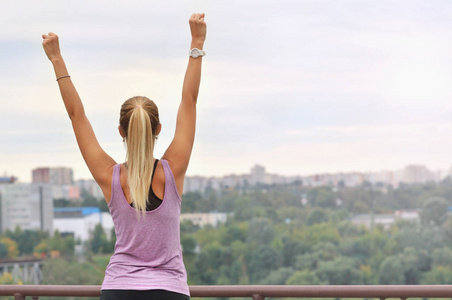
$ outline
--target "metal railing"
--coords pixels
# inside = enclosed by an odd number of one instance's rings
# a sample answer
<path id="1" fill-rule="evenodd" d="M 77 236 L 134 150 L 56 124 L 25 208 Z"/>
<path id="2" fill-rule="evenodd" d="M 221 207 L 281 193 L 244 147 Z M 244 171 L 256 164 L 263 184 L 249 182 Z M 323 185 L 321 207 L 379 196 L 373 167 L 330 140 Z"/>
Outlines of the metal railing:
<path id="1" fill-rule="evenodd" d="M 282 286 L 256 285 L 249 285 L 227 286 L 215 285 L 213 286 L 190 286 L 190 293 L 193 298 L 216 297 L 248 297 L 254 300 L 262 300 L 268 297 L 303 298 L 377 298 L 381 299 L 392 298 L 398 298 L 402 299 L 413 298 L 452 298 L 452 285 L 362 285 L 356 286 L 349 285 L 345 286 L 341 285 L 295 286 L 286 285 Z M 14 296 L 14 300 L 24 300 L 27 296 L 34 300 L 39 299 L 39 296 L 62 297 L 100 297 L 101 286 L 83 285 L 0 285 L 0 296 Z"/>

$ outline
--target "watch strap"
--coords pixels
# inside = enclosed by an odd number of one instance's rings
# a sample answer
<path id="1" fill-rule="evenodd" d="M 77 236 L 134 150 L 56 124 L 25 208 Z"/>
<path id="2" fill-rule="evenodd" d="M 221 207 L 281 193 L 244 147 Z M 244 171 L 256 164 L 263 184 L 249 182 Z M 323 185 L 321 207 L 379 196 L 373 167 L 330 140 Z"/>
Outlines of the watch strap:
<path id="1" fill-rule="evenodd" d="M 194 58 L 201 57 L 207 54 L 206 53 L 204 50 L 202 50 L 197 48 L 193 48 L 189 51 L 189 55 Z M 192 55 L 194 49 L 195 50 L 199 53 L 198 54 L 196 57 Z"/>

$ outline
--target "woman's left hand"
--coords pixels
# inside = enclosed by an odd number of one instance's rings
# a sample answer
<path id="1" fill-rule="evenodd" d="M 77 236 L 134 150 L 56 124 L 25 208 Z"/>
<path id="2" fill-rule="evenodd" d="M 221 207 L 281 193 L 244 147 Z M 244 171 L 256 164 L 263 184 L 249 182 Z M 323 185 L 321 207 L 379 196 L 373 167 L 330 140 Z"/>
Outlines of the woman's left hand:
<path id="1" fill-rule="evenodd" d="M 61 57 L 58 36 L 54 33 L 51 32 L 47 34 L 49 35 L 42 34 L 43 41 L 42 45 L 49 60 L 51 61 L 57 58 Z"/>

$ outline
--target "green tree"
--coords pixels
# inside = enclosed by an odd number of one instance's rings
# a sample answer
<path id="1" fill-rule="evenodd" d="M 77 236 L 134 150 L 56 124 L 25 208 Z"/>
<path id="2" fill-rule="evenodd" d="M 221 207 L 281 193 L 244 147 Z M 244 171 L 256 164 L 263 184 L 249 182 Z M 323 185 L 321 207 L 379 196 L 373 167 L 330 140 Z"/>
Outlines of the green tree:
<path id="1" fill-rule="evenodd" d="M 181 234 L 188 233 L 193 233 L 199 230 L 200 228 L 199 226 L 194 224 L 191 220 L 183 220 L 185 221 L 181 221 L 180 228 L 181 228 L 180 230 Z"/>
<path id="2" fill-rule="evenodd" d="M 49 246 L 49 250 L 53 250 L 60 251 L 64 248 L 63 239 L 58 230 L 55 230 L 53 235 L 50 239 L 48 245 Z"/>
<path id="3" fill-rule="evenodd" d="M 303 270 L 301 271 L 297 271 L 295 272 L 287 279 L 286 284 L 289 285 L 316 285 L 323 284 L 325 283 L 320 281 L 320 280 L 315 273 L 307 270 Z"/>
<path id="4" fill-rule="evenodd" d="M 202 196 L 200 192 L 188 192 L 183 194 L 182 199 L 183 199 L 182 203 L 181 210 L 184 213 L 188 213 L 195 212 L 196 210 L 197 204 L 202 198 Z"/>
<path id="5" fill-rule="evenodd" d="M 60 285 L 101 285 L 104 275 L 104 270 L 93 264 L 88 262 L 84 263 L 81 263 L 60 258 L 46 260 L 43 267 L 43 284 Z"/>
<path id="6" fill-rule="evenodd" d="M 363 278 L 362 274 L 358 269 L 359 262 L 349 257 L 338 257 L 331 261 L 324 262 L 320 262 L 318 267 L 315 273 L 320 280 L 326 282 L 331 285 L 352 285 L 350 284 L 358 285 L 363 284 Z"/>
<path id="7" fill-rule="evenodd" d="M 317 187 L 319 188 L 314 188 L 309 190 L 307 194 L 307 196 L 311 205 L 326 208 L 336 208 L 336 194 L 332 191 L 330 187 Z"/>
<path id="8" fill-rule="evenodd" d="M 16 258 L 17 257 L 19 253 L 18 248 L 16 241 L 8 237 L 2 237 L 4 238 L 0 238 L 0 244 L 2 244 L 6 246 L 7 250 L 7 257 L 10 259 Z"/>
<path id="9" fill-rule="evenodd" d="M 293 266 L 296 262 L 297 256 L 304 254 L 309 251 L 310 247 L 306 243 L 298 241 L 295 240 L 287 237 L 286 237 L 282 239 L 283 245 L 282 254 L 283 260 L 283 264 L 285 267 L 289 267 Z"/>
<path id="10" fill-rule="evenodd" d="M 361 236 L 367 232 L 367 231 L 364 226 L 360 227 L 355 225 L 349 221 L 347 220 L 342 220 L 344 221 L 340 221 L 338 225 L 338 229 L 339 233 L 342 238 L 355 237 Z"/>
<path id="11" fill-rule="evenodd" d="M 330 242 L 335 244 L 339 242 L 340 237 L 338 232 L 336 228 L 332 224 L 324 223 L 316 224 L 311 226 L 304 228 L 297 232 L 294 232 L 294 236 L 298 239 L 308 244 L 308 245 L 312 245 L 316 244 L 320 242 Z"/>
<path id="12" fill-rule="evenodd" d="M 248 232 L 248 226 L 239 226 L 242 224 L 238 223 L 234 223 L 227 226 L 220 226 L 218 229 L 221 239 L 221 243 L 226 246 L 231 244 L 232 242 L 236 241 L 240 241 L 245 242 Z"/>
<path id="13" fill-rule="evenodd" d="M 290 277 L 291 277 L 294 272 L 293 268 L 284 267 L 276 270 L 272 270 L 266 277 L 261 280 L 260 284 L 269 285 L 284 285 L 288 279 Z"/>
<path id="14" fill-rule="evenodd" d="M 420 215 L 422 224 L 427 225 L 440 226 L 447 221 L 448 204 L 443 198 L 439 197 L 435 197 L 428 200 L 424 205 L 422 209 L 421 216 Z"/>
<path id="15" fill-rule="evenodd" d="M 24 230 L 21 235 L 18 241 L 17 240 L 18 244 L 19 251 L 21 255 L 29 255 L 33 253 L 33 250 L 35 246 L 39 244 L 40 240 L 46 236 L 46 235 L 39 232 L 40 231 Z"/>
<path id="16" fill-rule="evenodd" d="M 248 234 L 247 241 L 251 243 L 255 243 L 257 245 L 268 245 L 274 239 L 275 233 L 273 227 L 271 223 L 268 219 L 262 218 L 255 218 L 250 222 Z"/>
<path id="17" fill-rule="evenodd" d="M 399 258 L 395 256 L 390 256 L 385 259 L 382 263 L 380 269 L 380 284 L 384 284 L 401 285 L 405 284 L 405 280 L 404 269 L 402 264 Z"/>
<path id="18" fill-rule="evenodd" d="M 281 258 L 280 253 L 275 250 L 271 247 L 266 245 L 262 245 L 256 250 L 250 253 L 247 258 L 247 268 L 249 277 L 252 284 L 256 284 L 262 279 L 269 273 L 273 270 L 278 269 L 281 265 Z"/>
<path id="19" fill-rule="evenodd" d="M 100 223 L 95 226 L 95 227 L 90 240 L 91 250 L 95 253 L 106 253 L 104 252 L 108 250 L 108 243 L 106 235 L 104 230 L 101 224 Z"/>
<path id="20" fill-rule="evenodd" d="M 100 206 L 100 202 L 98 198 L 95 197 L 88 194 L 86 194 L 83 198 L 82 207 L 98 207 Z M 104 201 L 105 203 L 105 200 Z"/>
<path id="21" fill-rule="evenodd" d="M 404 270 L 405 282 L 403 283 L 412 285 L 419 284 L 421 273 L 419 269 L 420 264 L 419 259 L 419 257 L 414 248 L 406 248 L 403 253 L 399 254 L 399 258 L 402 262 L 403 270 Z"/>
<path id="22" fill-rule="evenodd" d="M 451 284 L 452 282 L 452 270 L 450 267 L 446 266 L 437 266 L 430 271 L 423 274 L 422 283 L 422 284 L 429 285 L 447 284 Z"/>
<path id="23" fill-rule="evenodd" d="M 314 208 L 310 214 L 307 220 L 307 225 L 311 225 L 321 223 L 328 222 L 328 215 L 325 211 L 324 209 L 318 208 Z"/>
<path id="24" fill-rule="evenodd" d="M 6 259 L 8 256 L 8 248 L 6 244 L 2 243 L 0 243 L 0 258 L 2 259 Z"/>
<path id="25" fill-rule="evenodd" d="M 46 240 L 41 240 L 39 244 L 35 246 L 33 252 L 39 255 L 40 256 L 49 254 L 48 253 L 48 241 Z"/>
<path id="26" fill-rule="evenodd" d="M 53 204 L 55 208 L 59 208 L 70 207 L 71 203 L 71 201 L 67 199 L 61 198 L 57 199 L 53 199 Z"/>
<path id="27" fill-rule="evenodd" d="M 61 254 L 68 257 L 72 257 L 74 255 L 75 247 L 75 241 L 73 236 L 71 235 L 67 235 L 62 241 L 62 243 Z"/>
<path id="28" fill-rule="evenodd" d="M 98 198 L 98 206 L 101 212 L 109 212 L 109 209 L 108 204 L 104 198 L 100 198 L 99 200 Z"/>
<path id="29" fill-rule="evenodd" d="M 231 264 L 234 260 L 229 249 L 222 247 L 218 242 L 214 242 L 204 247 L 201 253 L 197 257 L 195 263 L 195 270 L 197 271 L 189 275 L 193 276 L 198 279 L 199 284 L 205 284 L 212 285 L 216 283 L 221 274 L 220 266 L 225 265 Z M 203 272 L 199 272 L 200 269 Z"/>
<path id="30" fill-rule="evenodd" d="M 183 235 L 181 238 L 181 243 L 183 251 L 184 256 L 186 256 L 188 254 L 194 254 L 197 243 L 195 238 L 189 235 Z"/>
<path id="31" fill-rule="evenodd" d="M 444 247 L 442 248 L 436 249 L 433 251 L 432 258 L 432 263 L 434 267 L 447 266 L 452 266 L 452 249 L 448 247 Z"/>

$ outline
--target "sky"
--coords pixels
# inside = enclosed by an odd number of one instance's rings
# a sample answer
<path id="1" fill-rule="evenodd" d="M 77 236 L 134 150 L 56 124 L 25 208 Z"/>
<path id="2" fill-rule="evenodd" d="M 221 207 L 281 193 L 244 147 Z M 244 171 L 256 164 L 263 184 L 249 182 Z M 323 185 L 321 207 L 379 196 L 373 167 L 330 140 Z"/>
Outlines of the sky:
<path id="1" fill-rule="evenodd" d="M 448 0 L 378 0 L 222 1 L 90 1 L 86 0 L 0 1 L 0 127 L 0 175 L 15 175 L 23 182 L 30 182 L 32 169 L 45 166 L 72 166 L 75 179 L 92 178 L 79 151 L 59 93 L 52 67 L 42 48 L 42 33 L 54 32 L 59 35 L 61 51 L 101 146 L 119 163 L 124 161 L 125 149 L 117 129 L 120 105 L 131 96 L 144 95 L 158 103 L 163 128 L 156 146 L 156 157 L 162 156 L 174 133 L 176 116 L 190 45 L 188 18 L 194 12 L 205 12 L 207 27 L 202 79 L 198 101 L 197 130 L 194 149 L 187 175 L 216 176 L 247 173 L 254 164 L 265 165 L 267 172 L 285 175 L 303 175 L 338 172 L 396 170 L 411 164 L 426 165 L 430 170 L 451 169 L 452 162 L 452 2 Z"/>

